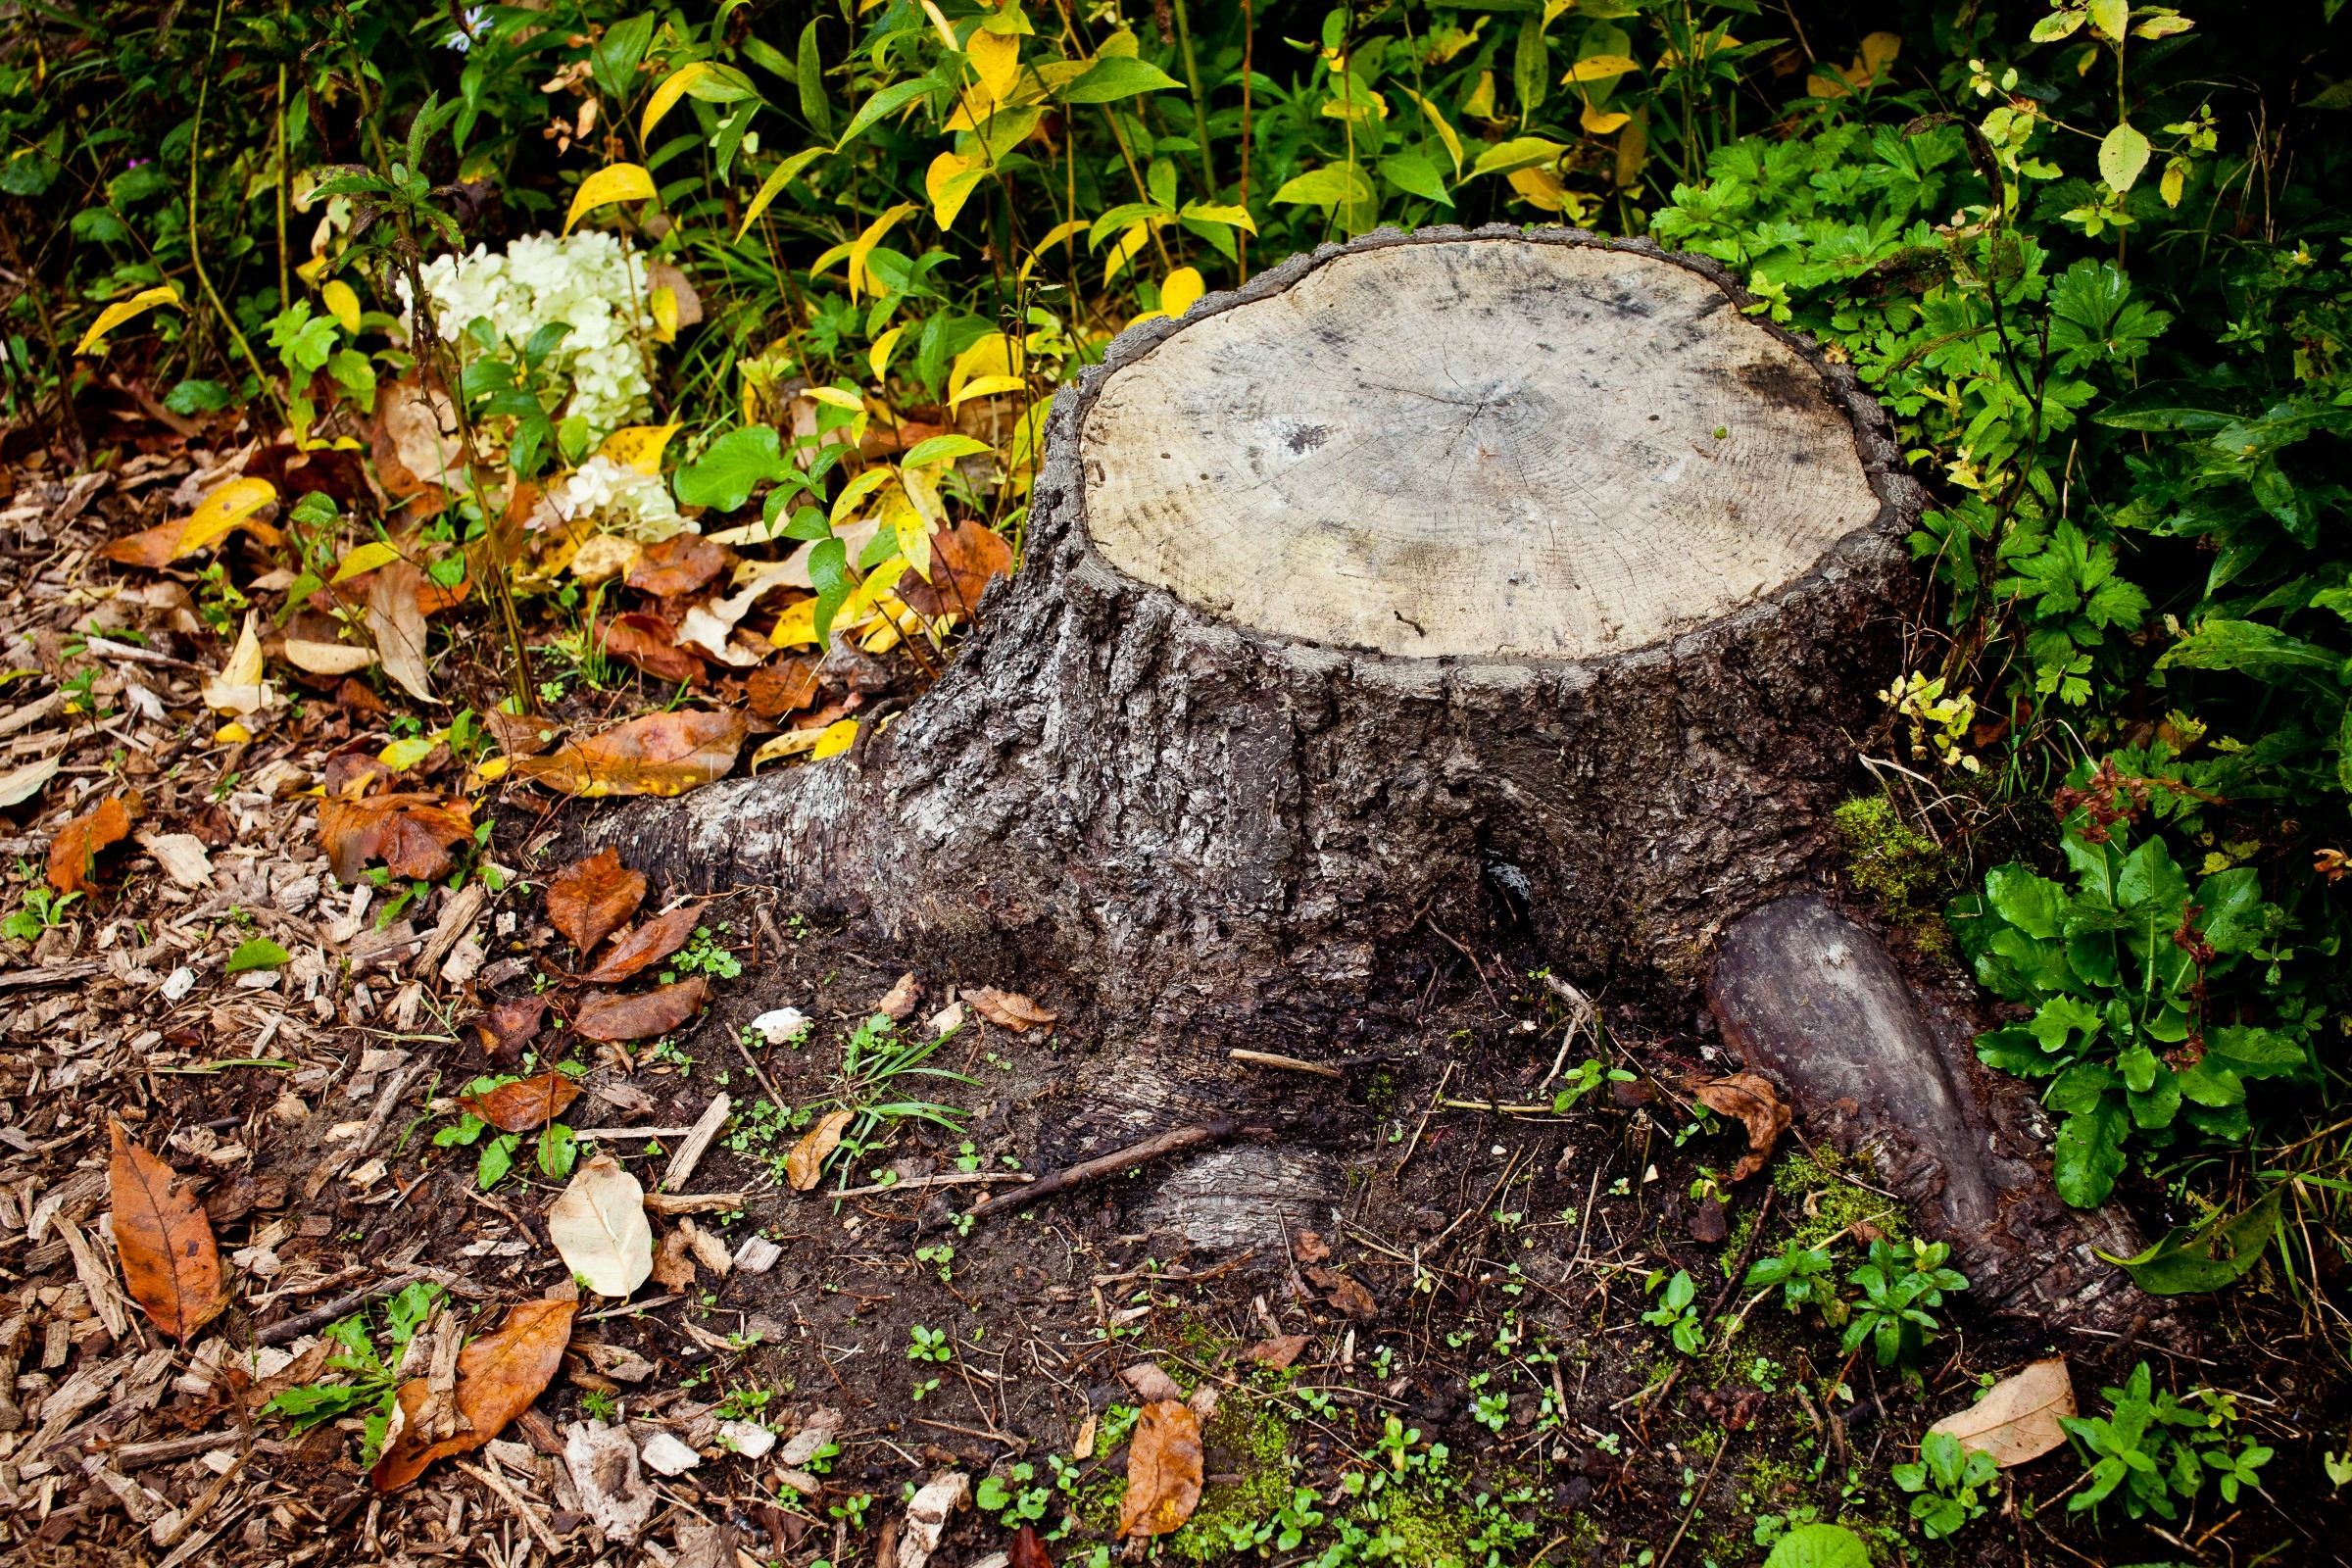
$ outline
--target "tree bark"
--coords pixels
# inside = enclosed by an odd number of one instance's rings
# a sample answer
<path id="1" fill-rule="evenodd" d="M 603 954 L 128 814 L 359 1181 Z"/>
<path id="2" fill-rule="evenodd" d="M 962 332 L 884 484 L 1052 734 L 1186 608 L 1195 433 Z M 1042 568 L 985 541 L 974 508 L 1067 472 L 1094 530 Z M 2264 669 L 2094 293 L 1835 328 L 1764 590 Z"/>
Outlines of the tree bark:
<path id="1" fill-rule="evenodd" d="M 1516 924 L 1556 961 L 1590 978 L 1627 964 L 1690 991 L 1728 922 L 1785 892 L 1812 856 L 1876 690 L 1894 670 L 1910 531 L 1921 507 L 1877 405 L 1811 343 L 1742 312 L 1749 298 L 1711 262 L 1635 242 L 1500 226 L 1376 234 L 1298 258 L 1173 319 L 1135 324 L 1054 404 L 1018 580 L 991 588 L 963 653 L 920 702 L 841 758 L 602 816 L 587 834 L 675 886 L 773 885 L 806 907 L 863 918 L 902 950 L 964 976 L 1054 974 L 1090 1003 L 1103 1031 L 1147 1047 L 1182 1036 L 1226 1047 L 1342 1025 L 1425 975 L 1446 935 L 1474 944 Z"/>

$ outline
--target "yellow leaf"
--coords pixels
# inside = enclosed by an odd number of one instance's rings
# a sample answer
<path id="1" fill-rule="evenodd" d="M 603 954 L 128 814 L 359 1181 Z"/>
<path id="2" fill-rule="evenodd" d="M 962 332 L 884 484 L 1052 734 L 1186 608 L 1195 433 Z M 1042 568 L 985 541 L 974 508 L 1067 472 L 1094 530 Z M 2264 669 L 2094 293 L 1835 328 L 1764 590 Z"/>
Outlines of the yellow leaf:
<path id="1" fill-rule="evenodd" d="M 623 575 L 633 567 L 643 552 L 641 545 L 617 535 L 599 533 L 589 537 L 570 558 L 567 567 L 581 581 L 589 584 Z"/>
<path id="2" fill-rule="evenodd" d="M 832 504 L 829 514 L 830 525 L 838 529 L 861 502 L 895 477 L 895 470 L 889 466 L 876 465 L 861 471 L 852 479 Z"/>
<path id="3" fill-rule="evenodd" d="M 847 279 L 850 296 L 853 300 L 871 282 L 866 273 L 866 259 L 888 230 L 903 219 L 919 210 L 915 203 L 900 203 L 888 209 L 861 232 L 849 251 Z"/>
<path id="4" fill-rule="evenodd" d="M 254 738 L 253 732 L 240 723 L 233 720 L 217 729 L 214 739 L 216 745 L 228 745 L 248 743 Z"/>
<path id="5" fill-rule="evenodd" d="M 681 426 L 677 422 L 659 426 L 644 425 L 625 427 L 612 432 L 599 446 L 597 454 L 650 476 L 660 475 L 662 456 L 668 440 Z"/>
<path id="6" fill-rule="evenodd" d="M 563 231 L 568 233 L 583 216 L 598 208 L 619 202 L 655 199 L 658 191 L 650 173 L 643 166 L 632 164 L 616 164 L 598 171 L 581 182 L 571 203 Z"/>
<path id="7" fill-rule="evenodd" d="M 1255 236 L 1257 231 L 1246 208 L 1236 205 L 1219 205 L 1195 202 L 1187 204 L 1181 215 L 1182 218 L 1222 223 L 1241 228 Z"/>
<path id="8" fill-rule="evenodd" d="M 992 99 L 1001 103 L 1009 96 L 1020 74 L 1018 36 L 993 32 L 984 28 L 973 34 L 966 51 L 967 57 Z"/>
<path id="9" fill-rule="evenodd" d="M 1472 94 L 1462 105 L 1462 112 L 1468 117 L 1484 121 L 1494 121 L 1495 104 L 1495 76 L 1493 71 L 1483 71 Z"/>
<path id="10" fill-rule="evenodd" d="M 902 469 L 901 489 L 906 505 L 895 510 L 892 519 L 901 553 L 923 581 L 931 581 L 931 533 L 948 525 L 935 475 L 924 469 Z"/>
<path id="11" fill-rule="evenodd" d="M 974 378 L 951 399 L 951 409 L 958 407 L 968 399 L 1022 389 L 1026 384 L 1022 377 L 1010 375 L 989 375 Z"/>
<path id="12" fill-rule="evenodd" d="M 1152 226 L 1147 222 L 1137 222 L 1128 228 L 1119 240 L 1113 243 L 1105 260 L 1103 278 L 1106 287 L 1149 240 Z"/>
<path id="13" fill-rule="evenodd" d="M 750 760 L 750 771 L 755 772 L 763 763 L 786 760 L 808 753 L 822 740 L 823 731 L 815 729 L 789 730 L 772 737 L 756 749 Z"/>
<path id="14" fill-rule="evenodd" d="M 845 718 L 830 725 L 825 729 L 809 755 L 811 760 L 821 760 L 848 751 L 855 742 L 859 728 L 858 720 L 853 718 Z"/>
<path id="15" fill-rule="evenodd" d="M 656 340 L 664 344 L 674 342 L 678 325 L 678 304 L 674 288 L 663 285 L 649 289 L 649 308 L 654 323 Z"/>
<path id="16" fill-rule="evenodd" d="M 868 360 L 870 368 L 877 383 L 884 381 L 891 355 L 906 330 L 906 325 L 902 323 L 887 330 L 875 339 L 869 349 Z"/>
<path id="17" fill-rule="evenodd" d="M 1595 135 L 1604 135 L 1619 129 L 1630 121 L 1631 115 L 1620 112 L 1602 112 L 1587 101 L 1580 116 L 1580 123 L 1587 132 Z"/>
<path id="18" fill-rule="evenodd" d="M 1577 62 L 1565 79 L 1571 82 L 1589 82 L 1639 71 L 1640 67 L 1636 61 L 1625 55 L 1593 55 Z"/>
<path id="19" fill-rule="evenodd" d="M 166 284 L 144 290 L 129 298 L 107 306 L 74 351 L 77 356 L 89 353 L 114 328 L 159 305 L 177 306 L 181 304 L 176 286 Z"/>
<path id="20" fill-rule="evenodd" d="M 1859 51 L 1862 64 L 1870 76 L 1876 78 L 1898 57 L 1901 46 L 1901 37 L 1897 32 L 1881 30 L 1870 33 L 1861 40 Z"/>
<path id="21" fill-rule="evenodd" d="M 708 62 L 698 61 L 689 64 L 672 73 L 658 85 L 646 106 L 641 119 L 639 139 L 643 143 L 650 144 L 656 127 L 661 121 L 699 78 L 710 74 L 710 67 Z"/>
<path id="22" fill-rule="evenodd" d="M 1565 208 L 1565 186 L 1548 168 L 1533 167 L 1512 172 L 1506 178 L 1525 200 L 1544 211 L 1559 212 Z"/>
<path id="23" fill-rule="evenodd" d="M 855 623 L 873 611 L 883 596 L 890 594 L 911 564 L 904 557 L 893 557 L 868 572 L 838 612 L 837 623 Z"/>
<path id="24" fill-rule="evenodd" d="M 1197 269 L 1187 266 L 1172 270 L 1161 285 L 1161 309 L 1170 317 L 1179 318 L 1205 293 L 1204 279 Z"/>
<path id="25" fill-rule="evenodd" d="M 1446 147 L 1453 164 L 1456 176 L 1460 175 L 1462 164 L 1462 148 L 1456 132 L 1428 99 L 1398 84 L 1397 89 L 1413 101 Z"/>
<path id="26" fill-rule="evenodd" d="M 393 741 L 379 752 L 377 759 L 396 773 L 406 772 L 428 757 L 441 737 L 420 735 L 408 737 Z"/>
<path id="27" fill-rule="evenodd" d="M 2168 165 L 2160 182 L 2160 193 L 2168 208 L 2178 208 L 2184 190 L 2187 168 L 2185 162 L 2180 159 L 2173 159 Z"/>
<path id="28" fill-rule="evenodd" d="M 263 679 L 265 662 L 257 633 L 257 614 L 249 610 L 240 636 L 220 673 L 202 682 L 201 695 L 208 709 L 242 718 L 270 706 L 275 700 L 273 687 Z"/>
<path id="29" fill-rule="evenodd" d="M 357 335 L 361 328 L 361 306 L 356 293 L 348 283 L 340 279 L 331 279 L 320 287 L 321 300 L 328 312 L 349 334 Z"/>
<path id="30" fill-rule="evenodd" d="M 932 204 L 935 221 L 943 232 L 951 227 L 970 194 L 986 177 L 988 171 L 952 152 L 942 152 L 930 165 L 926 173 L 926 192 Z"/>
<path id="31" fill-rule="evenodd" d="M 782 648 L 806 645 L 814 646 L 817 642 L 813 621 L 816 600 L 805 599 L 790 606 L 781 613 L 768 638 L 772 646 Z"/>
<path id="32" fill-rule="evenodd" d="M 862 411 L 864 406 L 861 400 L 855 394 L 836 387 L 819 385 L 806 388 L 802 394 L 814 401 L 853 412 Z"/>
<path id="33" fill-rule="evenodd" d="M 1018 368 L 1018 349 L 1003 331 L 992 331 L 975 340 L 960 353 L 951 367 L 948 387 L 952 399 L 976 375 L 1014 373 Z"/>
<path id="34" fill-rule="evenodd" d="M 277 500 L 277 491 L 268 479 L 244 475 L 218 486 L 200 504 L 182 527 L 173 556 L 174 560 L 217 545 L 262 507 Z"/>
<path id="35" fill-rule="evenodd" d="M 474 770 L 475 777 L 482 782 L 494 782 L 506 776 L 512 764 L 512 759 L 504 755 L 488 759 L 479 763 Z"/>
<path id="36" fill-rule="evenodd" d="M 922 8 L 933 23 L 945 48 L 952 53 L 958 52 L 952 26 L 934 0 L 921 0 Z"/>
<path id="37" fill-rule="evenodd" d="M 375 570 L 399 559 L 400 555 L 396 547 L 385 541 L 370 541 L 355 548 L 344 556 L 329 583 L 340 583 L 365 573 Z"/>
<path id="38" fill-rule="evenodd" d="M 1036 243 L 1027 259 L 1023 262 L 1019 277 L 1024 282 L 1043 258 L 1045 252 L 1075 235 L 1084 232 L 1092 225 L 1085 220 L 1072 220 L 1057 224 Z"/>

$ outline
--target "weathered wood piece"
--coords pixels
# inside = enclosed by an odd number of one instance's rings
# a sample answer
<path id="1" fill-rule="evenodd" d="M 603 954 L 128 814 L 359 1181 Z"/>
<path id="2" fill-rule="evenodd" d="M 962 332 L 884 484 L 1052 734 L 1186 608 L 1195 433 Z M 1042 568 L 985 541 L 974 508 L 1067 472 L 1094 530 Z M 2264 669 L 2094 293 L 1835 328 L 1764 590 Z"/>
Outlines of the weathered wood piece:
<path id="1" fill-rule="evenodd" d="M 1741 309 L 1749 300 L 1713 263 L 1637 243 L 1497 227 L 1378 234 L 1297 258 L 1184 316 L 1134 326 L 1054 405 L 1018 583 L 991 591 L 961 658 L 909 711 L 840 759 L 616 811 L 590 824 L 590 841 L 677 886 L 774 885 L 807 908 L 864 916 L 885 940 L 952 973 L 1062 978 L 1127 1042 L 1280 1046 L 1294 1029 L 1361 1020 L 1441 955 L 1427 921 L 1471 942 L 1517 918 L 1558 961 L 1592 976 L 1628 962 L 1694 987 L 1719 931 L 1785 889 L 1812 853 L 1877 689 L 1894 668 L 1896 610 L 1910 592 L 1905 538 L 1921 507 L 1879 411 L 1841 365 Z M 1132 1135 L 1214 1113 L 1180 1099 L 1138 1107 Z"/>
<path id="2" fill-rule="evenodd" d="M 1708 982 L 1708 1000 L 1723 1035 L 1750 1066 L 1779 1080 L 1809 1137 L 1870 1159 L 1886 1188 L 1907 1201 L 1920 1234 L 1952 1245 L 1955 1264 L 1971 1279 L 1970 1301 L 1999 1312 L 2114 1334 L 2174 1332 L 2165 1308 L 2095 1252 L 2134 1256 L 2144 1246 L 2122 1210 L 2072 1211 L 2058 1199 L 2048 1180 L 2047 1123 L 2020 1082 L 1984 1070 L 1974 1061 L 1965 1026 L 1938 1031 L 1876 937 L 1815 897 L 1794 896 L 1743 917 L 1728 934 Z"/>

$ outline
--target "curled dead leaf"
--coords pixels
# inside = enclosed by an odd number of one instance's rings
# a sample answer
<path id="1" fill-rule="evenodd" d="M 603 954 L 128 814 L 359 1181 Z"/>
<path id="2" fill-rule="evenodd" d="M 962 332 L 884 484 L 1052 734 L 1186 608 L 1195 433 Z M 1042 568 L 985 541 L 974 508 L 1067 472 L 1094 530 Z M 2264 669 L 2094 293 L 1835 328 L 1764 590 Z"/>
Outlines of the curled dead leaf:
<path id="1" fill-rule="evenodd" d="M 173 1191 L 174 1171 L 142 1147 L 129 1141 L 120 1120 L 110 1123 L 112 1151 L 107 1177 L 114 1235 L 126 1292 L 160 1330 L 185 1343 L 227 1303 L 214 1236 L 206 1209 L 185 1191 Z"/>
<path id="2" fill-rule="evenodd" d="M 1195 1412 L 1176 1400 L 1158 1400 L 1144 1405 L 1130 1442 L 1126 1489 L 1122 1501 L 1118 1534 L 1125 1539 L 1168 1535 L 1183 1526 L 1198 1505 L 1203 1481 L 1203 1460 L 1200 1420 Z"/>
<path id="3" fill-rule="evenodd" d="M 1286 1369 L 1293 1364 L 1303 1351 L 1309 1342 L 1305 1335 L 1286 1335 L 1269 1339 L 1250 1347 L 1246 1353 L 1252 1360 L 1276 1370 Z"/>
<path id="4" fill-rule="evenodd" d="M 466 801 L 417 793 L 401 793 L 347 800 L 330 797 L 318 803 L 319 837 L 334 875 L 345 884 L 356 882 L 369 860 L 380 860 L 397 874 L 418 880 L 435 880 L 447 873 L 453 863 L 447 850 L 472 837 L 473 829 Z"/>
<path id="5" fill-rule="evenodd" d="M 615 850 L 609 847 L 564 868 L 550 881 L 547 891 L 548 920 L 584 956 L 630 919 L 646 895 L 646 876 L 623 865 Z"/>
<path id="6" fill-rule="evenodd" d="M 578 1085 L 562 1071 L 551 1071 L 504 1085 L 483 1095 L 462 1096 L 459 1102 L 470 1113 L 502 1132 L 518 1132 L 534 1129 L 554 1119 L 579 1095 Z"/>
<path id="7" fill-rule="evenodd" d="M 626 571 L 625 585 L 665 599 L 692 593 L 709 583 L 726 568 L 728 554 L 724 547 L 699 535 L 682 533 L 645 548 Z"/>
<path id="8" fill-rule="evenodd" d="M 764 719 L 776 719 L 812 704 L 820 693 L 817 661 L 803 656 L 779 660 L 770 666 L 757 670 L 746 678 L 746 698 L 755 714 Z"/>
<path id="9" fill-rule="evenodd" d="M 351 644 L 301 639 L 289 636 L 283 643 L 283 652 L 287 662 L 305 672 L 328 676 L 347 675 L 376 663 L 377 656 L 373 650 Z"/>
<path id="10" fill-rule="evenodd" d="M 1319 1263 L 1331 1257 L 1331 1249 L 1318 1234 L 1312 1231 L 1299 1231 L 1293 1241 L 1293 1255 L 1299 1264 Z"/>
<path id="11" fill-rule="evenodd" d="M 500 752 L 511 759 L 543 754 L 557 737 L 561 726 L 543 714 L 510 714 L 495 709 L 479 715 L 499 745 Z"/>
<path id="12" fill-rule="evenodd" d="M 453 1435 L 434 1437 L 423 1417 L 430 1391 L 428 1378 L 415 1378 L 402 1385 L 397 1396 L 404 1418 L 400 1433 L 387 1446 L 371 1476 L 378 1493 L 394 1492 L 414 1482 L 434 1459 L 482 1446 L 534 1402 L 560 1368 L 578 1302 L 541 1299 L 516 1304 L 500 1330 L 465 1346 L 458 1359 L 454 1392 L 459 1427 Z"/>
<path id="13" fill-rule="evenodd" d="M 1022 994 L 1004 992 L 990 986 L 962 994 L 964 998 L 988 1021 L 1016 1033 L 1025 1033 L 1030 1027 L 1044 1027 L 1050 1030 L 1057 1015 L 1041 1007 L 1030 998 Z"/>
<path id="14" fill-rule="evenodd" d="M 628 1041 L 658 1037 L 681 1026 L 699 1012 L 707 1000 L 707 981 L 698 974 L 680 982 L 641 994 L 625 996 L 591 991 L 581 1005 L 572 1028 L 583 1038 L 600 1041 Z"/>
<path id="15" fill-rule="evenodd" d="M 421 568 L 411 560 L 397 559 L 370 574 L 367 620 L 385 673 L 419 701 L 433 703 L 426 644 L 426 617 L 421 596 L 427 583 Z"/>
<path id="16" fill-rule="evenodd" d="M 786 1169 L 789 1182 L 798 1191 L 811 1191 L 820 1180 L 824 1163 L 838 1146 L 845 1130 L 855 1115 L 854 1111 L 845 1108 L 827 1112 L 798 1141 L 788 1156 Z"/>
<path id="17" fill-rule="evenodd" d="M 1754 1072 L 1743 1072 L 1691 1086 L 1694 1098 L 1719 1114 L 1737 1119 L 1744 1125 L 1749 1141 L 1749 1152 L 1741 1155 L 1730 1175 L 1733 1182 L 1744 1180 L 1763 1168 L 1780 1135 L 1789 1125 L 1791 1114 L 1769 1080 Z"/>
<path id="18" fill-rule="evenodd" d="M 1033 1525 L 1024 1523 L 1016 1533 L 1007 1555 L 1007 1568 L 1054 1568 L 1049 1549 Z"/>
<path id="19" fill-rule="evenodd" d="M 1997 1382 L 1974 1406 L 1937 1420 L 1930 1430 L 1958 1438 L 1963 1447 L 1991 1454 L 1997 1467 L 2006 1468 L 2029 1462 L 2065 1445 L 2068 1438 L 2060 1420 L 2078 1414 L 2066 1358 L 2053 1357 L 2034 1362 L 2018 1373 Z"/>
<path id="20" fill-rule="evenodd" d="M 572 739 L 547 756 L 515 760 L 513 776 L 569 795 L 590 798 L 638 795 L 673 796 L 724 776 L 733 766 L 749 728 L 740 710 L 717 711 L 688 710 L 649 714 L 592 736 Z"/>
<path id="21" fill-rule="evenodd" d="M 705 906 L 693 903 L 648 920 L 633 929 L 620 933 L 602 960 L 585 978 L 590 984 L 617 984 L 682 948 L 692 936 Z"/>
<path id="22" fill-rule="evenodd" d="M 672 1229 L 663 1236 L 652 1263 L 651 1274 L 655 1281 L 668 1291 L 687 1291 L 693 1289 L 697 1277 L 688 1235 L 681 1229 Z"/>
<path id="23" fill-rule="evenodd" d="M 516 1059 L 524 1049 L 540 1032 L 550 1002 L 547 996 L 531 995 L 511 999 L 499 1004 L 474 1024 L 485 1053 L 493 1062 L 504 1063 Z"/>
<path id="24" fill-rule="evenodd" d="M 600 644 L 607 654 L 659 680 L 672 684 L 684 682 L 701 683 L 708 675 L 702 660 L 694 653 L 677 645 L 671 625 L 658 616 L 638 611 L 616 615 L 600 629 Z"/>
<path id="25" fill-rule="evenodd" d="M 990 578 L 1011 572 L 1012 555 L 1002 536 L 975 521 L 966 520 L 952 530 L 935 531 L 931 539 L 931 580 L 927 582 L 912 574 L 902 577 L 893 590 L 906 604 L 927 617 L 951 612 L 971 620 Z"/>
<path id="26" fill-rule="evenodd" d="M 911 1014 L 921 994 L 921 987 L 910 970 L 903 974 L 888 992 L 873 1004 L 872 1010 L 895 1021 L 902 1021 Z"/>
<path id="27" fill-rule="evenodd" d="M 129 817 L 122 798 L 111 797 L 89 811 L 67 822 L 59 829 L 50 846 L 47 868 L 47 883 L 58 892 L 89 894 L 97 891 L 91 881 L 98 853 L 124 839 L 129 831 Z"/>

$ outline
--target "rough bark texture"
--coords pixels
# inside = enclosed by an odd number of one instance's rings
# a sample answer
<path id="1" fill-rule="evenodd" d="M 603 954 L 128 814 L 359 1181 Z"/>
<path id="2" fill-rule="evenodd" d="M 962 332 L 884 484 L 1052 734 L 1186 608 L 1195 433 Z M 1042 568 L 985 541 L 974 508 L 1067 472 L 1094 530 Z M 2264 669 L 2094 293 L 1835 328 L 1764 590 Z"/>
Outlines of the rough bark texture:
<path id="1" fill-rule="evenodd" d="M 1297 259 L 1187 313 L 1132 328 L 1054 406 L 1018 582 L 992 589 L 964 653 L 920 703 L 844 758 L 605 816 L 589 834 L 674 884 L 771 884 L 805 905 L 866 917 L 888 941 L 967 973 L 1058 971 L 1122 1040 L 1216 1039 L 1222 1045 L 1347 1017 L 1435 943 L 1430 921 L 1466 940 L 1516 917 L 1555 959 L 1591 976 L 1627 961 L 1690 987 L 1727 922 L 1783 892 L 1809 857 L 1877 688 L 1894 668 L 1896 609 L 1909 590 L 1902 541 L 1921 507 L 1876 405 L 1807 342 L 1727 310 L 1709 330 L 1747 334 L 1759 365 L 1797 365 L 1769 393 L 1850 425 L 1853 466 L 1878 508 L 1780 586 L 1642 646 L 1582 658 L 1399 656 L 1243 627 L 1110 564 L 1089 531 L 1089 418 L 1107 389 L 1171 337 L 1295 288 L 1343 256 L 1419 246 L 1602 247 L 1592 235 L 1496 228 L 1375 234 Z M 1621 335 L 1629 365 L 1693 323 L 1626 296 L 1621 270 L 1525 269 L 1539 293 L 1510 302 L 1521 314 L 1554 302 L 1564 329 Z M 1711 262 L 1614 241 L 1605 250 L 1660 272 L 1659 300 L 1748 300 Z"/>
<path id="2" fill-rule="evenodd" d="M 1981 1069 L 1970 1045 L 1976 1031 L 1965 1018 L 1927 1009 L 1873 935 L 1812 896 L 1781 900 L 1744 917 L 1728 933 L 1708 982 L 1709 1003 L 1726 1039 L 1753 1066 L 1780 1081 L 1811 1137 L 1871 1160 L 1887 1188 L 1909 1203 L 1920 1233 L 1954 1247 L 1954 1263 L 1970 1278 L 1972 1299 L 1996 1311 L 2113 1334 L 2176 1333 L 2161 1304 L 2139 1292 L 2125 1273 L 2096 1255 L 2135 1256 L 2143 1248 L 2130 1219 L 2115 1207 L 2082 1213 L 2066 1209 L 2047 1179 L 2049 1125 L 2020 1081 Z"/>

